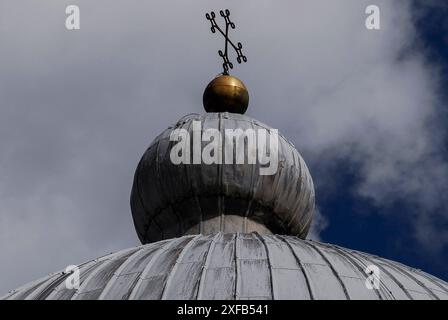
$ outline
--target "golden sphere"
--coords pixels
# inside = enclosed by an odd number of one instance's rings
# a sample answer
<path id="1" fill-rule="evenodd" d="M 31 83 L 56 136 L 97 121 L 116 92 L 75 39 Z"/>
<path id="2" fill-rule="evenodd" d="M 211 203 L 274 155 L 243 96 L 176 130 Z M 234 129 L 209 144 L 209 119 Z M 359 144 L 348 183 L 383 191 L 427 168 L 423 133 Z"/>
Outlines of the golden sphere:
<path id="1" fill-rule="evenodd" d="M 248 91 L 243 82 L 234 76 L 226 75 L 220 75 L 211 81 L 206 88 L 203 95 L 203 104 L 206 112 L 227 112 L 244 114 L 247 109 L 249 101 L 249 96 Z"/>

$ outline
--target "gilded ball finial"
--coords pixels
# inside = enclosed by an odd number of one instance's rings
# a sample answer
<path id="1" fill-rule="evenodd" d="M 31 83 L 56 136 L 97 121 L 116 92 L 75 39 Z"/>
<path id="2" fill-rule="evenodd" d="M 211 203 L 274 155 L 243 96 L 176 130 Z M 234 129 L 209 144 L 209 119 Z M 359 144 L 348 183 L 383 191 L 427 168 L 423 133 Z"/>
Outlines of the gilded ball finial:
<path id="1" fill-rule="evenodd" d="M 220 75 L 211 81 L 206 88 L 203 95 L 203 104 L 206 112 L 224 112 L 245 114 L 249 101 L 249 95 L 246 87 L 243 82 L 234 76 L 226 75 Z"/>

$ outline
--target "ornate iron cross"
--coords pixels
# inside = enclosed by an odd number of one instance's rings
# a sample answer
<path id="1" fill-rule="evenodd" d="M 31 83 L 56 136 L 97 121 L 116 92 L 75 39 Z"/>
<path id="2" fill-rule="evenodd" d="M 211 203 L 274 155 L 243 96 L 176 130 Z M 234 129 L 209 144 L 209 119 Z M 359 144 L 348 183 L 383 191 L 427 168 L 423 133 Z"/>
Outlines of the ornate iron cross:
<path id="1" fill-rule="evenodd" d="M 231 12 L 228 10 L 220 10 L 220 15 L 224 18 L 226 25 L 225 32 L 219 27 L 215 20 L 215 14 L 212 10 L 211 14 L 207 13 L 205 18 L 211 22 L 211 29 L 212 33 L 216 33 L 216 29 L 224 36 L 225 40 L 225 45 L 224 54 L 221 49 L 218 52 L 219 56 L 223 58 L 223 74 L 228 75 L 229 73 L 229 68 L 233 70 L 233 65 L 230 61 L 228 57 L 228 43 L 232 46 L 235 51 L 237 55 L 237 62 L 239 63 L 243 62 L 247 62 L 247 57 L 242 54 L 242 45 L 239 41 L 236 46 L 229 38 L 228 35 L 229 27 L 235 30 L 235 23 L 231 22 L 229 17 Z"/>

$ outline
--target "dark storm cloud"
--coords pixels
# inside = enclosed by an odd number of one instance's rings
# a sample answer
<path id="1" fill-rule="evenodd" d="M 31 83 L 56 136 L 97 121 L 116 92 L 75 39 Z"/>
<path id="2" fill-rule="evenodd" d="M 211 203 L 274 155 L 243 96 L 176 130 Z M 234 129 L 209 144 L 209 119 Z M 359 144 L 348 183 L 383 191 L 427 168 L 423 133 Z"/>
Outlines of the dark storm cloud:
<path id="1" fill-rule="evenodd" d="M 158 133 L 186 113 L 201 112 L 202 91 L 210 79 L 220 72 L 220 62 L 217 52 L 224 42 L 216 35 L 212 35 L 204 15 L 207 10 L 220 10 L 222 3 L 215 1 L 10 1 L 0 4 L 0 235 L 0 293 L 49 272 L 119 249 L 138 244 L 129 209 L 129 194 L 134 170 L 141 154 Z M 440 204 L 438 188 L 447 188 L 440 176 L 447 172 L 446 164 L 435 154 L 438 147 L 434 131 L 426 125 L 437 104 L 437 81 L 431 68 L 417 52 L 397 59 L 415 38 L 408 1 L 352 1 L 231 1 L 226 2 L 237 25 L 232 37 L 242 42 L 249 61 L 234 72 L 249 86 L 251 101 L 248 114 L 281 130 L 308 156 L 308 161 L 317 161 L 321 169 L 314 174 L 316 179 L 332 175 L 322 154 L 346 159 L 360 166 L 362 180 L 356 191 L 358 196 L 372 199 L 380 207 L 397 198 L 412 197 L 418 207 L 429 210 L 409 213 L 412 218 L 425 224 L 416 236 L 423 241 L 431 241 L 434 228 L 433 204 Z M 370 32 L 364 28 L 365 7 L 372 2 L 378 3 L 382 10 L 382 31 Z M 81 8 L 81 31 L 65 30 L 65 6 L 76 3 Z M 322 225 L 313 228 L 320 231 L 326 220 L 321 217 Z"/>

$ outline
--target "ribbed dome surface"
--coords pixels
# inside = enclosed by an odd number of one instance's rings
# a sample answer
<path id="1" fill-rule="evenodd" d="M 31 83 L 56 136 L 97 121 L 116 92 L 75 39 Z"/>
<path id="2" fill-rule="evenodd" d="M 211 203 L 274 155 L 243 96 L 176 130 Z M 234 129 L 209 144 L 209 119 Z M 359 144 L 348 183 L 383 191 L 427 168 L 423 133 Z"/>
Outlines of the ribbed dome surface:
<path id="1" fill-rule="evenodd" d="M 287 234 L 306 238 L 314 214 L 315 196 L 313 181 L 304 160 L 294 146 L 280 134 L 274 134 L 272 128 L 254 119 L 243 115 L 230 113 L 208 113 L 200 115 L 196 114 L 187 115 L 156 137 L 144 154 L 136 170 L 131 196 L 131 207 L 136 231 L 142 243 L 148 243 L 189 234 L 213 234 L 217 232 L 250 232 Z M 260 175 L 261 163 L 249 164 L 247 160 L 242 164 L 213 163 L 187 164 L 173 164 L 170 157 L 173 146 L 178 143 L 170 140 L 171 135 L 178 130 L 185 130 L 191 139 L 191 158 L 194 150 L 194 122 L 200 122 L 202 131 L 215 130 L 220 133 L 224 144 L 234 138 L 229 138 L 228 132 L 236 130 L 266 133 L 266 137 L 277 136 L 278 153 L 271 150 L 278 158 L 275 174 Z M 246 159 L 249 154 L 258 154 L 261 148 L 257 145 L 262 139 L 256 138 L 257 142 L 249 147 L 247 136 L 243 150 Z M 222 160 L 229 154 L 235 160 L 238 149 L 236 140 L 232 147 L 222 149 Z M 208 144 L 202 141 L 202 149 Z"/>
<path id="2" fill-rule="evenodd" d="M 448 284 L 424 272 L 375 256 L 332 245 L 300 239 L 292 236 L 262 235 L 255 233 L 219 233 L 212 235 L 202 235 L 188 236 L 162 241 L 128 249 L 102 257 L 80 265 L 80 290 L 66 289 L 65 280 L 69 275 L 62 272 L 53 274 L 9 293 L 3 299 L 207 299 L 448 299 Z M 367 275 L 364 271 L 368 265 L 377 265 L 380 271 L 380 290 L 367 289 L 365 283 Z"/>

